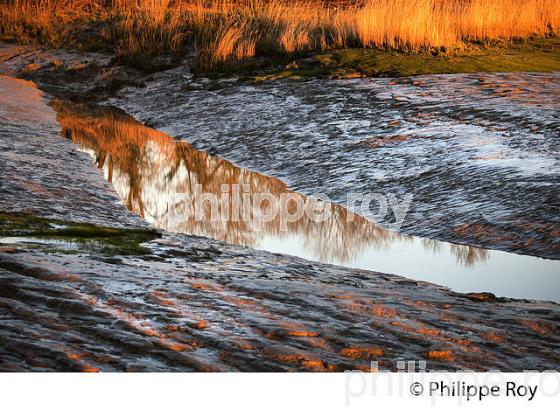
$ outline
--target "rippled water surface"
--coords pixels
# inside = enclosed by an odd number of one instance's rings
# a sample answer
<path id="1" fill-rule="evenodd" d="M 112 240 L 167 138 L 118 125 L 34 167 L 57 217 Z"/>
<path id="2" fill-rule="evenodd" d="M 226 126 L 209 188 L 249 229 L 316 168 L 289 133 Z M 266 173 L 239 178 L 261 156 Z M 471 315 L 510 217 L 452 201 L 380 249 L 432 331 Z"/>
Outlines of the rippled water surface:
<path id="1" fill-rule="evenodd" d="M 485 291 L 508 297 L 560 300 L 560 262 L 403 235 L 386 229 L 336 204 L 320 204 L 330 209 L 330 218 L 321 222 L 314 222 L 305 216 L 283 227 L 279 216 L 263 224 L 254 211 L 247 219 L 234 218 L 231 214 L 217 218 L 207 209 L 202 219 L 195 217 L 195 203 L 200 203 L 202 194 L 210 193 L 217 197 L 238 187 L 246 186 L 248 195 L 228 196 L 228 202 L 221 205 L 218 213 L 235 206 L 245 209 L 254 194 L 269 194 L 277 206 L 281 206 L 282 195 L 291 192 L 282 181 L 235 166 L 229 162 L 197 150 L 188 144 L 175 140 L 163 133 L 142 125 L 121 111 L 109 108 L 70 104 L 58 101 L 52 105 L 57 110 L 63 136 L 70 139 L 91 155 L 128 208 L 138 214 L 157 227 L 168 231 L 204 236 L 257 249 L 297 256 L 310 260 L 380 272 L 397 274 L 444 285 L 461 292 Z"/>

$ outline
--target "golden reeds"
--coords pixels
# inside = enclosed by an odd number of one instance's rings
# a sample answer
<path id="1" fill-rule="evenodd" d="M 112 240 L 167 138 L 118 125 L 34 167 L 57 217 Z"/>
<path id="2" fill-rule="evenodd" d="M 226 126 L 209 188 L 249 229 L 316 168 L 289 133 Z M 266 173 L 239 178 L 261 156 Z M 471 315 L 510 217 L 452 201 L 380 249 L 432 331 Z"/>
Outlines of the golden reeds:
<path id="1" fill-rule="evenodd" d="M 488 41 L 540 35 L 558 34 L 560 30 L 560 0 L 364 0 L 360 1 L 266 0 L 93 0 L 8 0 L 0 4 L 0 33 L 2 37 L 23 42 L 37 38 L 47 43 L 57 45 L 64 41 L 65 29 L 75 23 L 93 21 L 105 26 L 118 55 L 151 55 L 180 52 L 188 45 L 196 50 L 203 64 L 212 65 L 232 61 L 240 61 L 260 53 L 281 53 L 357 46 L 419 50 L 434 48 L 461 48 L 468 41 Z"/>

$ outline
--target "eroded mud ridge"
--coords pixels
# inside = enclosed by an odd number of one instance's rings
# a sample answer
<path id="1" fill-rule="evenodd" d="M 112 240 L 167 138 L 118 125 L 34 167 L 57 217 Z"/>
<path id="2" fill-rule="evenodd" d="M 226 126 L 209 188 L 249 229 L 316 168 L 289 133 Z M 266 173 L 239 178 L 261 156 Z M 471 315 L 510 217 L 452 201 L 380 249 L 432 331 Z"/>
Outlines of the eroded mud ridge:
<path id="1" fill-rule="evenodd" d="M 282 179 L 292 189 L 307 194 L 327 194 L 332 201 L 346 205 L 348 192 L 394 194 L 400 199 L 407 193 L 415 195 L 402 231 L 421 236 L 558 259 L 560 255 L 560 138 L 560 74 L 485 74 L 428 76 L 395 80 L 385 79 L 286 81 L 249 85 L 224 80 L 220 82 L 196 81 L 178 69 L 157 75 L 144 89 L 129 88 L 112 101 L 139 119 L 173 136 L 184 138 L 198 148 L 221 156 L 238 164 Z M 390 213 L 381 223 L 391 223 L 393 217 Z"/>

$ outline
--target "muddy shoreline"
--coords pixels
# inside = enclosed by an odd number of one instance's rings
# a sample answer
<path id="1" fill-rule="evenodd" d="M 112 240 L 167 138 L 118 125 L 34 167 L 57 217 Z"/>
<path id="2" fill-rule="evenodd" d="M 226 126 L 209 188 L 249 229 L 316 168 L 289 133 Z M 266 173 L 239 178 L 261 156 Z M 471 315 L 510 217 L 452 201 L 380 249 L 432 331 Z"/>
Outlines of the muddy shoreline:
<path id="1" fill-rule="evenodd" d="M 427 360 L 429 369 L 503 370 L 508 371 L 558 369 L 558 355 L 560 308 L 556 303 L 504 299 L 482 294 L 463 295 L 437 285 L 396 276 L 315 263 L 292 257 L 256 251 L 203 238 L 161 232 L 163 238 L 148 242 L 149 255 L 109 257 L 91 252 L 57 252 L 39 243 L 3 245 L 0 250 L 0 370 L 5 371 L 180 371 L 340 371 L 350 369 L 368 370 L 370 360 L 378 360 L 381 368 L 396 370 L 397 360 Z M 47 99 L 29 84 L 20 85 L 33 96 L 33 105 L 39 112 L 30 128 L 28 118 L 9 117 L 13 120 L 0 133 L 3 177 L 0 188 L 3 194 L 0 206 L 3 212 L 28 212 L 45 217 L 95 223 L 102 226 L 147 227 L 145 222 L 127 210 L 85 153 L 60 136 L 55 113 L 46 106 Z M 558 258 L 556 243 L 543 240 L 521 251 Z M 26 73 L 42 86 L 42 78 L 64 78 L 52 74 L 53 65 Z M 75 82 L 74 91 L 79 94 L 96 83 L 82 84 L 83 77 Z M 144 90 L 160 96 L 157 79 Z M 52 94 L 66 89 L 54 83 L 45 87 Z M 160 112 L 153 108 L 144 114 L 151 117 Z M 471 234 L 469 242 L 486 243 Z"/>

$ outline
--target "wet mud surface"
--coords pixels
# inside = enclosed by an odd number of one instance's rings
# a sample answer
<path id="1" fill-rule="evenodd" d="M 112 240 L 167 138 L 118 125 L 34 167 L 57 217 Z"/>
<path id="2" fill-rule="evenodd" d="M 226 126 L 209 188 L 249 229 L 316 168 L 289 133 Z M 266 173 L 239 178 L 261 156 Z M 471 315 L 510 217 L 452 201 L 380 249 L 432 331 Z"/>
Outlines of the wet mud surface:
<path id="1" fill-rule="evenodd" d="M 348 192 L 394 194 L 399 201 L 409 192 L 415 196 L 402 228 L 403 233 L 556 259 L 560 256 L 560 74 L 483 74 L 426 76 L 394 80 L 384 79 L 282 81 L 251 85 L 224 80 L 220 82 L 192 81 L 190 75 L 178 69 L 158 74 L 142 88 L 127 88 L 110 101 L 151 126 L 192 143 L 195 147 L 230 160 L 236 164 L 282 179 L 291 189 L 308 195 L 327 194 L 331 200 L 345 206 Z M 395 220 L 390 213 L 379 222 L 388 226 Z"/>
<path id="2" fill-rule="evenodd" d="M 60 127 L 56 119 L 56 113 L 47 105 L 48 101 L 33 83 L 0 75 L 1 104 L 0 110 L 0 210 L 5 211 L 26 213 L 58 219 L 96 223 L 104 222 L 119 226 L 146 224 L 139 218 L 117 205 L 120 201 L 110 184 L 100 178 L 97 170 L 91 166 L 88 155 L 60 138 Z"/>
<path id="3" fill-rule="evenodd" d="M 484 293 L 460 294 L 442 286 L 398 276 L 319 263 L 223 243 L 218 240 L 162 231 L 161 238 L 146 242 L 147 255 L 106 255 L 91 251 L 68 249 L 69 244 L 57 243 L 59 249 L 34 238 L 19 241 L 7 239 L 0 244 L 0 371 L 70 371 L 339 371 L 349 369 L 369 370 L 370 361 L 377 360 L 381 368 L 396 370 L 397 360 L 427 360 L 428 369 L 523 370 L 557 369 L 560 362 L 559 336 L 560 306 L 554 303 L 500 298 Z M 73 144 L 57 123 L 57 113 L 46 105 L 48 99 L 28 83 L 0 78 L 1 93 L 0 162 L 0 212 L 29 212 L 39 216 L 127 228 L 148 228 L 148 224 L 128 209 L 105 176 L 94 166 L 93 155 L 98 167 L 103 156 Z M 555 194 L 554 173 L 538 167 L 525 184 L 531 188 L 538 174 Z M 299 186 L 287 163 L 281 177 L 300 192 L 312 193 L 313 179 L 308 176 L 309 186 Z M 333 175 L 333 192 L 344 187 L 324 157 L 325 175 Z M 540 254 L 550 243 L 542 239 L 522 252 Z M 165 120 L 170 127 L 174 105 L 168 104 L 169 117 L 152 117 L 151 123 Z M 199 106 L 199 129 L 212 108 Z M 537 214 L 557 226 L 557 222 L 544 206 Z M 271 158 L 280 145 L 270 141 L 272 147 L 261 155 Z M 227 127 L 227 111 L 220 112 L 217 105 L 214 114 L 223 116 L 222 128 Z M 25 115 L 17 114 L 20 96 L 24 95 Z M 251 112 L 249 101 L 240 99 L 238 108 Z M 347 191 L 360 178 L 346 176 Z M 514 239 L 496 244 L 496 248 L 513 247 Z M 144 91 L 158 96 L 156 81 Z M 471 233 L 468 241 L 487 243 L 488 235 L 474 241 Z M 132 196 L 131 207 L 138 206 L 138 196 Z M 150 116 L 152 100 L 144 100 Z M 339 151 L 343 160 L 345 149 L 343 143 Z M 292 152 L 307 152 L 303 146 Z M 189 126 L 196 125 L 194 113 Z M 276 127 L 269 119 L 268 130 Z M 258 154 L 246 157 L 254 161 Z M 228 93 L 226 88 L 214 92 Z"/>
<path id="4" fill-rule="evenodd" d="M 76 100 L 100 100 L 113 95 L 116 90 L 126 85 L 142 86 L 143 82 L 140 78 L 144 75 L 137 70 L 116 64 L 112 55 L 104 53 L 84 52 L 62 49 L 38 48 L 34 46 L 18 45 L 0 42 L 0 74 L 32 81 L 39 85 L 42 90 L 52 95 L 63 96 Z"/>
<path id="5" fill-rule="evenodd" d="M 225 246 L 208 240 L 166 235 L 163 239 L 147 244 L 154 253 L 142 258 L 123 257 L 105 258 L 90 254 L 66 255 L 22 248 L 0 252 L 0 370 L 153 371 L 287 371 L 341 371 L 347 369 L 368 370 L 370 361 L 378 360 L 380 368 L 396 370 L 397 360 L 427 360 L 428 368 L 489 370 L 556 369 L 560 359 L 557 349 L 560 312 L 558 305 L 494 299 L 483 295 L 464 296 L 434 285 L 394 276 L 310 263 L 303 260 Z"/>

